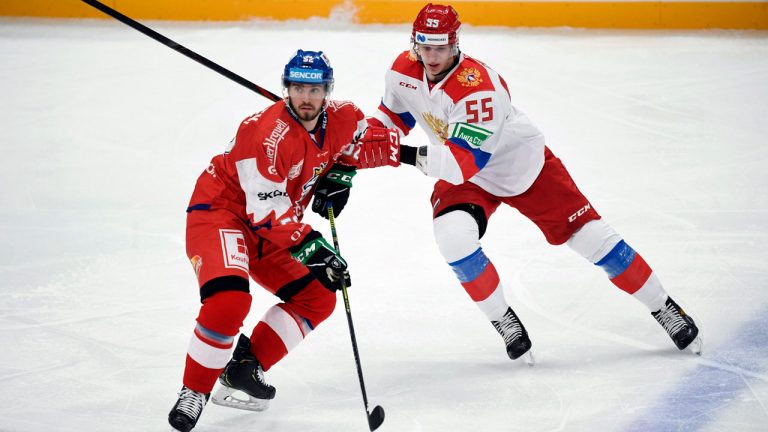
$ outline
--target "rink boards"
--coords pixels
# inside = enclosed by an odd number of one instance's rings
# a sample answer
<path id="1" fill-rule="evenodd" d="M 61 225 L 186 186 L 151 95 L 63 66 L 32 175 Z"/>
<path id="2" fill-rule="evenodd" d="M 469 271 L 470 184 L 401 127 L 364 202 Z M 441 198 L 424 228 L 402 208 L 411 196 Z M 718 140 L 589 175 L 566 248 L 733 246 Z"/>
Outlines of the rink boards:
<path id="1" fill-rule="evenodd" d="M 558 27 L 648 29 L 699 29 L 710 28 L 733 29 L 768 29 L 768 1 L 689 1 L 685 2 L 665 1 L 516 1 L 454 1 L 449 2 L 457 9 L 465 24 L 522 27 Z M 151 0 L 111 0 L 104 3 L 138 19 L 233 21 L 255 19 L 287 20 L 317 17 L 337 19 L 343 22 L 374 23 L 386 24 L 411 22 L 416 13 L 426 2 L 421 0 L 219 0 L 171 0 L 159 2 Z M 105 18 L 103 14 L 81 2 L 44 0 L 3 0 L 0 4 L 0 16 L 88 18 Z"/>

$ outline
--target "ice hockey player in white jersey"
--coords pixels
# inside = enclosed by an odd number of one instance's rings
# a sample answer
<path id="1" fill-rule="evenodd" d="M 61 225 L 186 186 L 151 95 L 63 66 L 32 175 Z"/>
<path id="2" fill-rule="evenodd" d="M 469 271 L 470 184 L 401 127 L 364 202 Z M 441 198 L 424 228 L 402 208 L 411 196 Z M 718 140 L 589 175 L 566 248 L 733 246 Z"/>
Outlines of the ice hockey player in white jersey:
<path id="1" fill-rule="evenodd" d="M 360 156 L 361 167 L 414 165 L 426 175 L 437 179 L 432 196 L 434 235 L 440 251 L 468 294 L 504 339 L 508 356 L 513 359 L 523 357 L 532 364 L 532 342 L 521 319 L 508 304 L 496 268 L 484 252 L 480 243 L 491 215 L 502 204 L 513 207 L 537 225 L 550 244 L 565 244 L 589 261 L 605 270 L 612 283 L 645 305 L 678 347 L 700 353 L 702 347 L 695 322 L 667 293 L 648 263 L 604 220 L 577 187 L 562 163 L 545 144 L 544 135 L 512 104 L 506 81 L 493 69 L 460 51 L 458 33 L 461 25 L 457 12 L 450 6 L 428 4 L 420 11 L 413 24 L 410 50 L 399 54 L 386 74 L 385 94 L 369 128 Z M 420 147 L 400 146 L 400 138 L 408 135 L 417 123 L 429 135 L 430 145 Z"/>

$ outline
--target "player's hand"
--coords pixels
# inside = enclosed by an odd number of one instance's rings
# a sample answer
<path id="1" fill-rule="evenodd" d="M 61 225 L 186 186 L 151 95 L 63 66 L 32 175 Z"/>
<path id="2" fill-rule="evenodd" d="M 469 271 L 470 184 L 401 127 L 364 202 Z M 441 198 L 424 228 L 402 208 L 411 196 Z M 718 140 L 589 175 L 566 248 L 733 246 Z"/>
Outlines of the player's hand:
<path id="1" fill-rule="evenodd" d="M 312 230 L 299 245 L 294 246 L 289 249 L 291 254 L 296 260 L 305 265 L 312 275 L 327 289 L 333 292 L 342 288 L 342 277 L 346 287 L 351 287 L 351 279 L 347 267 L 347 263 L 338 253 L 322 236 L 319 232 Z"/>
<path id="2" fill-rule="evenodd" d="M 355 167 L 338 164 L 334 164 L 331 168 L 319 181 L 314 193 L 314 197 L 311 208 L 313 212 L 317 213 L 327 219 L 328 215 L 327 209 L 332 205 L 336 217 L 341 213 L 349 198 L 352 179 L 356 173 Z"/>
<path id="3" fill-rule="evenodd" d="M 400 165 L 400 141 L 399 132 L 394 128 L 386 128 L 375 126 L 369 126 L 362 138 L 358 142 L 360 149 L 358 159 L 359 168 L 371 168 L 383 166 L 391 166 L 396 167 Z"/>

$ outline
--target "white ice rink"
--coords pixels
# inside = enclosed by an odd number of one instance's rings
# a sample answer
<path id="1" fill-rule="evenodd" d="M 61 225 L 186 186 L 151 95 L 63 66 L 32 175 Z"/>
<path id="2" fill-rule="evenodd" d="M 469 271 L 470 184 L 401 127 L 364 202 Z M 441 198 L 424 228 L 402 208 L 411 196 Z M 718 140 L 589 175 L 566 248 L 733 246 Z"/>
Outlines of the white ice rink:
<path id="1" fill-rule="evenodd" d="M 643 306 L 613 286 L 601 271 L 566 248 L 549 246 L 534 225 L 507 207 L 492 217 L 483 247 L 499 269 L 508 299 L 529 328 L 539 362 L 533 369 L 507 359 L 501 339 L 464 292 L 432 241 L 429 199 L 433 182 L 409 166 L 360 172 L 349 204 L 338 221 L 341 249 L 352 271 L 351 303 L 370 403 L 384 406 L 387 416 L 380 431 L 767 431 L 768 417 L 768 33 L 749 32 L 646 32 L 486 29 L 466 27 L 461 36 L 462 50 L 488 63 L 507 79 L 514 103 L 538 125 L 593 205 L 651 264 L 668 290 L 698 321 L 706 350 L 702 358 L 679 352 Z M 168 431 L 166 417 L 180 387 L 185 352 L 199 304 L 195 278 L 184 252 L 185 209 L 196 178 L 214 154 L 222 151 L 242 119 L 268 105 L 264 99 L 115 21 L 1 20 L 0 37 L 0 431 Z M 307 23 L 149 24 L 171 38 L 277 93 L 283 65 L 297 48 L 326 50 L 333 63 L 337 82 L 333 99 L 350 99 L 371 114 L 383 93 L 383 73 L 395 55 L 408 47 L 409 26 L 357 26 L 319 21 Z M 279 391 L 268 412 L 253 413 L 208 404 L 195 431 L 363 431 L 367 429 L 343 306 L 339 304 L 334 315 L 266 376 Z M 244 329 L 248 332 L 275 299 L 253 284 L 254 304 Z M 329 236 L 328 223 L 311 213 L 306 221 Z M 427 143 L 420 129 L 404 140 L 407 145 Z"/>

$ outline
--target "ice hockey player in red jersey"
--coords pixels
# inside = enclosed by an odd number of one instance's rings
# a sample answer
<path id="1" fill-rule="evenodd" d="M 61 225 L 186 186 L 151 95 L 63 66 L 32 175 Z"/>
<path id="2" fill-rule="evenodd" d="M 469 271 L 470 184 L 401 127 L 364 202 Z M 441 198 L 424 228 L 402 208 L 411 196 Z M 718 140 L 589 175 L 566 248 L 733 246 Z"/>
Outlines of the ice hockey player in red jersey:
<path id="1" fill-rule="evenodd" d="M 532 364 L 531 340 L 521 319 L 508 304 L 496 268 L 484 252 L 480 243 L 490 217 L 501 203 L 513 207 L 537 225 L 549 243 L 556 245 L 565 243 L 584 258 L 605 270 L 612 283 L 645 305 L 681 350 L 689 347 L 700 354 L 701 344 L 695 323 L 667 293 L 649 265 L 597 212 L 576 186 L 563 164 L 546 145 L 542 133 L 513 105 L 504 79 L 489 66 L 460 52 L 458 34 L 461 25 L 457 12 L 450 6 L 427 4 L 418 14 L 413 24 L 410 49 L 397 56 L 386 76 L 385 93 L 365 138 L 359 159 L 362 167 L 407 164 L 414 165 L 426 175 L 437 179 L 432 197 L 434 235 L 440 251 L 467 293 L 504 339 L 508 356 L 514 360 L 525 355 L 525 360 Z M 400 145 L 400 138 L 406 136 L 418 122 L 429 137 L 430 145 L 418 148 Z"/>
<path id="2" fill-rule="evenodd" d="M 213 403 L 257 411 L 267 408 L 269 400 L 275 397 L 275 388 L 265 382 L 263 375 L 333 312 L 342 277 L 350 285 L 346 262 L 318 232 L 300 221 L 314 193 L 313 208 L 321 213 L 330 204 L 338 215 L 347 201 L 354 171 L 352 146 L 367 126 L 362 112 L 352 103 L 327 100 L 334 84 L 333 71 L 326 56 L 321 52 L 299 50 L 285 67 L 283 75 L 284 99 L 245 119 L 226 152 L 214 157 L 197 182 L 187 210 L 186 250 L 198 280 L 201 306 L 187 352 L 182 388 L 169 416 L 169 423 L 178 431 L 187 432 L 195 426 L 217 380 L 221 384 L 213 396 Z M 249 278 L 281 300 L 268 309 L 248 337 L 242 334 L 235 340 L 251 305 Z"/>

